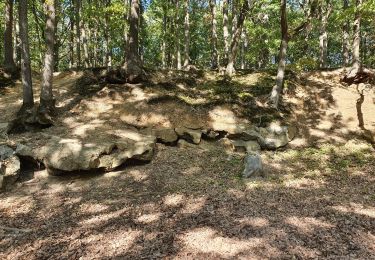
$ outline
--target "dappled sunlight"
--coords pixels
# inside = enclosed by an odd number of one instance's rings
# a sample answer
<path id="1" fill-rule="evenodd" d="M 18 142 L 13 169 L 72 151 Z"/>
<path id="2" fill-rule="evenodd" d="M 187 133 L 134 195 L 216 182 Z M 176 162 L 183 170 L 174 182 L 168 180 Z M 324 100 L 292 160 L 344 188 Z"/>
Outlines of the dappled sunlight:
<path id="1" fill-rule="evenodd" d="M 129 211 L 129 208 L 125 207 L 124 208 L 114 211 L 105 212 L 101 212 L 98 214 L 93 215 L 87 218 L 86 218 L 78 223 L 79 225 L 87 228 L 90 227 L 94 227 L 98 225 L 102 225 L 106 223 L 123 215 Z M 83 212 L 80 214 L 87 215 L 88 212 L 87 212 Z"/>
<path id="2" fill-rule="evenodd" d="M 362 215 L 375 219 L 375 207 L 366 206 L 356 203 L 352 203 L 354 202 L 350 203 L 348 204 L 350 205 L 342 205 L 332 206 L 332 208 L 338 211 L 345 213 L 353 213 Z"/>
<path id="3" fill-rule="evenodd" d="M 211 228 L 207 227 L 203 227 L 190 231 L 185 234 L 179 236 L 179 239 L 184 243 L 184 247 L 189 251 L 195 252 L 195 254 L 204 253 L 212 253 L 220 257 L 234 257 L 238 254 L 242 252 L 249 251 L 253 248 L 258 246 L 263 243 L 263 239 L 257 238 L 252 238 L 244 240 L 235 239 L 221 236 L 218 232 Z M 249 258 L 252 254 L 247 254 Z M 256 254 L 252 255 L 256 257 Z"/>
<path id="4" fill-rule="evenodd" d="M 185 196 L 181 194 L 169 194 L 171 195 L 167 195 L 164 199 L 164 204 L 168 206 L 175 207 L 180 205 L 184 203 L 185 201 Z"/>
<path id="5" fill-rule="evenodd" d="M 293 226 L 299 230 L 300 232 L 310 234 L 314 232 L 318 229 L 323 229 L 334 228 L 335 226 L 330 223 L 314 218 L 310 218 L 308 217 L 302 218 L 294 216 L 285 219 L 285 223 L 289 224 Z"/>

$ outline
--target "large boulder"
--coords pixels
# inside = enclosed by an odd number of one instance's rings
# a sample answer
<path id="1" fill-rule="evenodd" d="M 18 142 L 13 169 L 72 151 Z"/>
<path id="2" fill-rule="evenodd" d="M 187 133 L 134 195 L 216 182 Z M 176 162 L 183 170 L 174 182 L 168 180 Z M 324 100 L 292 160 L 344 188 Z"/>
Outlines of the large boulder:
<path id="1" fill-rule="evenodd" d="M 47 140 L 44 145 L 31 147 L 21 144 L 17 144 L 16 154 L 20 156 L 33 158 L 34 160 L 43 162 L 50 174 L 86 170 L 100 169 L 111 170 L 121 165 L 130 159 L 145 161 L 151 160 L 153 155 L 156 141 L 155 136 L 143 135 L 135 131 L 129 130 L 120 130 L 109 133 L 105 132 L 99 135 L 88 138 L 67 138 L 55 136 L 46 137 Z"/>
<path id="2" fill-rule="evenodd" d="M 9 189 L 9 187 L 15 183 L 19 177 L 20 173 L 20 161 L 18 157 L 14 155 L 11 155 L 11 156 L 5 159 L 0 161 L 0 190 L 5 190 Z"/>
<path id="3" fill-rule="evenodd" d="M 195 144 L 199 144 L 201 140 L 202 132 L 202 130 L 198 129 L 192 129 L 185 127 L 179 127 L 175 128 L 175 131 L 179 137 Z"/>
<path id="4" fill-rule="evenodd" d="M 263 173 L 263 168 L 262 159 L 260 155 L 256 153 L 251 153 L 246 156 L 244 161 L 245 163 L 245 168 L 243 172 L 243 177 L 250 178 L 248 177 L 253 177 L 262 175 Z"/>
<path id="5" fill-rule="evenodd" d="M 259 128 L 259 133 L 260 131 L 261 138 L 258 139 L 259 144 L 263 147 L 261 148 L 270 149 L 276 149 L 282 147 L 286 145 L 292 140 L 293 140 L 297 133 L 297 128 L 294 126 L 281 126 L 277 124 L 271 124 L 269 127 L 265 128 Z"/>

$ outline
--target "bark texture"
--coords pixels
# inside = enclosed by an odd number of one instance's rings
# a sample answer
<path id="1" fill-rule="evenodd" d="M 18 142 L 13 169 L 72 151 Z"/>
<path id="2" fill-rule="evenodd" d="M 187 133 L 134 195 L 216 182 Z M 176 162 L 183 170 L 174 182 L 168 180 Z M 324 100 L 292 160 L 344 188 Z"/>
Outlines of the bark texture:
<path id="1" fill-rule="evenodd" d="M 13 0 L 6 0 L 5 5 L 5 18 L 4 39 L 4 68 L 10 72 L 14 72 L 16 69 L 16 65 L 14 61 L 13 55 L 14 51 L 13 46 Z"/>
<path id="2" fill-rule="evenodd" d="M 28 0 L 19 0 L 19 23 L 21 50 L 21 74 L 23 89 L 23 103 L 22 107 L 20 111 L 22 113 L 24 110 L 32 108 L 34 105 L 33 93 L 32 82 L 31 70 L 30 57 L 29 45 L 28 32 L 28 18 L 27 16 Z"/>
<path id="3" fill-rule="evenodd" d="M 184 5 L 185 14 L 184 23 L 184 46 L 184 61 L 183 65 L 184 69 L 187 69 L 189 65 L 189 60 L 190 42 L 190 31 L 189 4 L 189 0 L 185 0 Z"/>
<path id="4" fill-rule="evenodd" d="M 55 47 L 56 15 L 56 0 L 47 0 L 44 4 L 45 11 L 46 15 L 45 40 L 46 44 L 46 50 L 44 60 L 44 66 L 41 87 L 40 103 L 39 112 L 44 115 L 49 116 L 54 112 L 55 104 L 53 97 L 52 87 L 53 85 L 53 73 L 55 61 L 55 57 L 54 52 Z"/>
<path id="5" fill-rule="evenodd" d="M 123 68 L 125 72 L 127 81 L 130 82 L 135 82 L 140 80 L 142 76 L 142 69 L 141 60 L 139 54 L 139 26 L 140 18 L 139 14 L 140 14 L 139 0 L 131 0 L 131 5 L 129 19 L 129 24 L 128 45 L 128 49 L 125 63 Z"/>
<path id="6" fill-rule="evenodd" d="M 212 50 L 211 59 L 211 69 L 217 69 L 218 67 L 218 59 L 217 40 L 217 29 L 216 10 L 216 0 L 210 0 L 211 20 L 211 40 Z"/>
<path id="7" fill-rule="evenodd" d="M 287 53 L 288 43 L 288 26 L 287 21 L 286 4 L 286 0 L 280 0 L 280 10 L 281 38 L 281 42 L 279 52 L 279 59 L 277 75 L 276 79 L 276 83 L 273 87 L 269 100 L 271 106 L 277 109 L 279 104 L 280 97 L 284 82 Z"/>

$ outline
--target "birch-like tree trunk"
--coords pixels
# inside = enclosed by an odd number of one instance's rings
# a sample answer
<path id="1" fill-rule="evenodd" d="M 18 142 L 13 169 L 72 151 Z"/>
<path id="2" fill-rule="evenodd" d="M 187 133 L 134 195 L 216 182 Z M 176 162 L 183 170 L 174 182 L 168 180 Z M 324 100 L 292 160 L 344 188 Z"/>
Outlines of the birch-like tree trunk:
<path id="1" fill-rule="evenodd" d="M 217 69 L 218 67 L 218 59 L 217 40 L 217 29 L 216 10 L 216 0 L 210 0 L 211 20 L 211 47 L 212 45 L 211 53 L 212 51 L 211 58 L 211 69 Z"/>
<path id="2" fill-rule="evenodd" d="M 80 68 L 81 66 L 81 32 L 80 27 L 81 23 L 80 14 L 81 0 L 74 0 L 75 2 L 75 31 L 76 29 L 75 37 L 76 47 L 76 51 L 77 65 L 76 63 L 77 68 Z"/>
<path id="3" fill-rule="evenodd" d="M 328 45 L 328 35 L 327 31 L 328 19 L 330 15 L 331 11 L 331 4 L 327 0 L 326 6 L 322 6 L 321 9 L 321 23 L 319 41 L 320 52 L 319 61 L 319 67 L 321 68 L 325 68 L 327 63 Z"/>
<path id="4" fill-rule="evenodd" d="M 361 68 L 360 50 L 361 36 L 360 27 L 361 29 L 361 13 L 360 8 L 362 4 L 362 0 L 356 0 L 356 8 L 354 24 L 353 31 L 354 31 L 353 40 L 353 47 L 352 45 L 353 51 L 353 64 L 352 69 L 353 73 L 357 73 Z"/>

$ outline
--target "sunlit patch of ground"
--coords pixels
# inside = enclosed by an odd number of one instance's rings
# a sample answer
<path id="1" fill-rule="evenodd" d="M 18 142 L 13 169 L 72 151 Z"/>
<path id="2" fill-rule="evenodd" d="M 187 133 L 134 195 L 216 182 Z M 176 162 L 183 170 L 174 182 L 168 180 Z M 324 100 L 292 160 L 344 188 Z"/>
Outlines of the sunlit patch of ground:
<path id="1" fill-rule="evenodd" d="M 343 258 L 370 259 L 375 257 L 374 241 L 375 233 L 375 185 L 374 150 L 367 144 L 361 141 L 351 141 L 342 146 L 326 145 L 315 148 L 270 152 L 262 155 L 265 161 L 266 177 L 246 180 L 239 177 L 243 168 L 241 157 L 227 154 L 221 147 L 211 145 L 209 149 L 180 148 L 158 145 L 156 157 L 148 165 L 128 166 L 113 172 L 100 175 L 74 175 L 58 177 L 49 177 L 38 172 L 34 173 L 38 178 L 23 183 L 13 191 L 0 195 L 0 259 L 28 258 L 33 259 L 46 257 L 61 258 L 80 258 L 84 259 L 114 257 L 130 259 L 148 258 L 206 258 L 210 259 L 229 258 L 259 259 L 270 258 Z"/>

